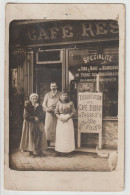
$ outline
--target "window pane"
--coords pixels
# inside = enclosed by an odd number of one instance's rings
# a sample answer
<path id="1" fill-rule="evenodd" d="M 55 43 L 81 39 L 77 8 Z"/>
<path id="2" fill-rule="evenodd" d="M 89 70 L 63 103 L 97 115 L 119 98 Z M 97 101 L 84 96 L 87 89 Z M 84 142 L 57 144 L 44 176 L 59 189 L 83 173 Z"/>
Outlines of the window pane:
<path id="1" fill-rule="evenodd" d="M 81 91 L 96 92 L 97 90 L 97 75 L 99 75 L 99 91 L 103 93 L 103 116 L 117 116 L 118 114 L 118 48 L 116 47 L 106 48 L 100 47 L 102 48 L 97 48 L 73 49 L 69 50 L 69 78 L 70 90 L 71 98 L 74 102 L 76 107 L 77 103 L 77 91 Z"/>
<path id="2" fill-rule="evenodd" d="M 38 60 L 39 62 L 54 61 L 60 61 L 60 51 L 41 51 L 39 52 L 38 53 Z"/>

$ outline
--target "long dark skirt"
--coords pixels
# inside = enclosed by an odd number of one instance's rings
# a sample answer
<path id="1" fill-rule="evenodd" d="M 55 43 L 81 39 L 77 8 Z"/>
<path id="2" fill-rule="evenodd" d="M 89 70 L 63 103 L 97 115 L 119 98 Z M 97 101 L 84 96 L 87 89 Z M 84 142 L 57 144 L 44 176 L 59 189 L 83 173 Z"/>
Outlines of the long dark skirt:
<path id="1" fill-rule="evenodd" d="M 24 120 L 23 125 L 21 141 L 20 146 L 20 150 L 27 151 L 34 151 L 32 152 L 37 151 L 35 152 L 40 151 L 44 151 L 47 147 L 47 143 L 46 139 L 45 130 L 43 122 L 38 122 L 37 124 L 32 122 L 27 122 L 29 121 Z"/>

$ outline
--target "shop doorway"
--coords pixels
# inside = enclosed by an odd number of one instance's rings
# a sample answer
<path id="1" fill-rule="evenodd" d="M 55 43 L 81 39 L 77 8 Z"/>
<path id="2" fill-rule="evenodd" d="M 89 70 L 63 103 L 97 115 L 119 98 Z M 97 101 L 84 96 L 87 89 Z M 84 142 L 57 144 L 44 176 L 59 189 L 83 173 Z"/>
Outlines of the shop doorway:
<path id="1" fill-rule="evenodd" d="M 37 91 L 39 95 L 40 104 L 44 103 L 43 102 L 44 97 L 46 93 L 50 91 L 50 83 L 52 82 L 56 82 L 58 87 L 58 90 L 61 91 L 62 89 L 62 63 L 59 63 L 55 64 L 47 64 L 39 65 L 37 71 L 38 72 L 37 76 L 37 80 L 36 85 Z"/>

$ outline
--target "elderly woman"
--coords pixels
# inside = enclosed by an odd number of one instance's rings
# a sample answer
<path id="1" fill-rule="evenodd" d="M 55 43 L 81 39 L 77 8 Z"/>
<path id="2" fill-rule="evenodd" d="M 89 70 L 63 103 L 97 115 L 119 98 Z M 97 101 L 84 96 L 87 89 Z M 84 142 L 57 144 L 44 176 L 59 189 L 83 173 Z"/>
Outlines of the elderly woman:
<path id="1" fill-rule="evenodd" d="M 66 156 L 71 157 L 70 153 L 75 150 L 75 144 L 74 133 L 74 129 L 72 117 L 74 116 L 75 110 L 74 105 L 72 101 L 69 101 L 69 97 L 67 92 L 63 90 L 60 101 L 57 104 L 55 112 L 58 119 L 56 129 L 56 135 L 55 150 L 57 151 L 54 156 Z"/>
<path id="2" fill-rule="evenodd" d="M 46 156 L 43 152 L 47 147 L 47 145 L 45 133 L 44 124 L 43 124 L 45 116 L 44 115 L 42 107 L 38 102 L 38 96 L 36 93 L 32 93 L 30 96 L 30 101 L 26 103 L 25 107 L 24 108 L 24 117 L 22 133 L 21 141 L 20 146 L 20 150 L 27 151 L 29 151 L 29 153 L 31 157 L 42 156 Z"/>

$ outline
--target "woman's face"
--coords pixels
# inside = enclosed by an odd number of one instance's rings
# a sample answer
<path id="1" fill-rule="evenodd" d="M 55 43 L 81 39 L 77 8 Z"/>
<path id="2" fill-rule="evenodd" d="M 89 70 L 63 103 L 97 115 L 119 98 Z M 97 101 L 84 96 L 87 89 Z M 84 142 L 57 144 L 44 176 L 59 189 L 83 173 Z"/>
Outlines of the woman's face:
<path id="1" fill-rule="evenodd" d="M 69 94 L 65 93 L 63 95 L 62 93 L 61 99 L 62 97 L 62 101 L 64 101 L 68 99 L 68 95 Z"/>
<path id="2" fill-rule="evenodd" d="M 35 95 L 34 98 L 33 96 L 31 100 L 32 104 L 36 104 L 38 100 L 38 99 Z"/>

